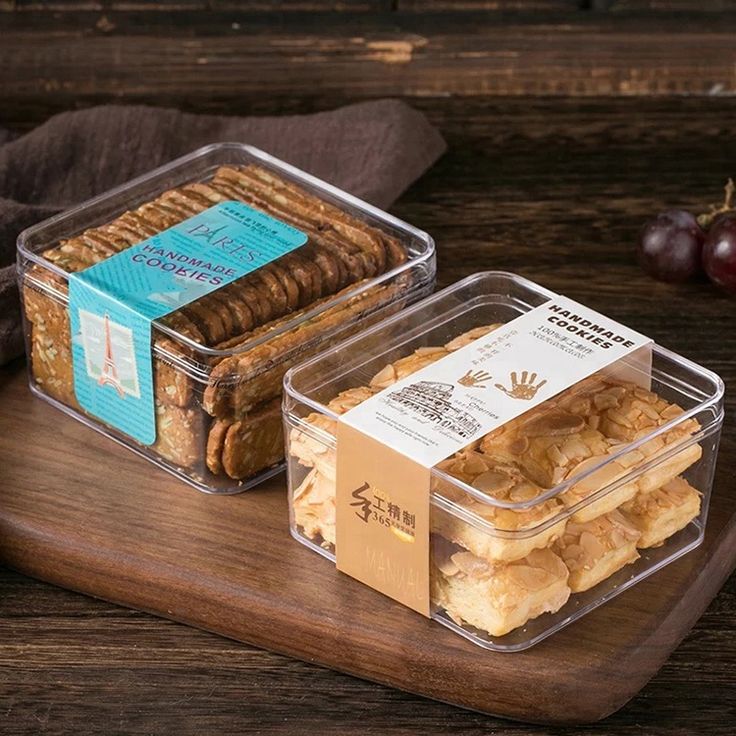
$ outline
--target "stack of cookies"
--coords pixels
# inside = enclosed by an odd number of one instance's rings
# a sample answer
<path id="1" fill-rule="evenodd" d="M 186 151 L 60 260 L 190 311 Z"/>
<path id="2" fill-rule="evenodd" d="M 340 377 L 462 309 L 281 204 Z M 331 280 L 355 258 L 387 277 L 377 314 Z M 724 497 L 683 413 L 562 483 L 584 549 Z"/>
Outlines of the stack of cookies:
<path id="1" fill-rule="evenodd" d="M 435 501 L 431 507 L 432 555 L 430 574 L 432 602 L 459 623 L 500 637 L 543 613 L 559 611 L 571 594 L 588 590 L 639 558 L 639 550 L 661 545 L 700 514 L 700 494 L 680 475 L 701 458 L 702 448 L 690 438 L 701 428 L 690 418 L 633 449 L 629 445 L 684 413 L 682 409 L 640 386 L 597 374 L 511 421 L 439 464 L 432 478 Z M 291 495 L 292 518 L 298 534 L 334 553 L 335 515 L 336 415 L 340 415 L 386 387 L 498 327 L 491 325 L 472 330 L 443 346 L 422 348 L 380 370 L 368 385 L 343 391 L 326 405 L 333 416 L 313 413 L 290 432 L 288 452 L 302 470 L 303 480 Z M 466 491 L 457 481 L 482 493 Z"/>
<path id="2" fill-rule="evenodd" d="M 230 200 L 243 202 L 301 230 L 308 236 L 307 245 L 177 310 L 160 321 L 167 331 L 155 330 L 153 353 L 157 433 L 153 451 L 194 478 L 246 479 L 283 460 L 280 398 L 283 374 L 295 362 L 325 347 L 326 340 L 335 340 L 398 307 L 411 283 L 408 273 L 364 289 L 370 281 L 407 262 L 407 248 L 390 233 L 374 227 L 258 165 L 222 166 L 208 181 L 181 185 L 99 227 L 94 227 L 45 251 L 42 256 L 58 270 L 33 266 L 23 275 L 23 298 L 29 329 L 29 352 L 33 379 L 39 391 L 80 412 L 73 388 L 70 328 L 66 305 L 67 285 L 64 274 L 82 271 L 218 203 Z M 219 352 L 200 353 L 191 343 Z"/>

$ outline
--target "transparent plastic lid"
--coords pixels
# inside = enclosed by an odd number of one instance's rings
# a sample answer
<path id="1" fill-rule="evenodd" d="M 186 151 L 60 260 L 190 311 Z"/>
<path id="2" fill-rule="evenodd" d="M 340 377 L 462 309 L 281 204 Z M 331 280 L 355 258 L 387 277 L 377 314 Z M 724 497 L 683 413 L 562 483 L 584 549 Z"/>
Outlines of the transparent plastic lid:
<path id="1" fill-rule="evenodd" d="M 426 284 L 434 275 L 434 243 L 427 234 L 353 196 L 252 147 L 234 142 L 209 145 L 24 231 L 18 241 L 20 271 L 27 284 L 66 303 L 69 273 L 80 271 L 217 204 L 232 201 L 240 202 L 305 234 L 307 243 L 295 250 L 154 322 L 154 354 L 205 381 L 213 365 L 223 358 L 248 352 L 358 298 L 371 299 L 379 289 L 390 288 L 399 294 Z"/>
<path id="2" fill-rule="evenodd" d="M 636 353 L 578 381 L 439 462 L 432 470 L 432 504 L 495 536 L 529 537 L 572 515 L 592 518 L 617 507 L 627 488 L 658 484 L 696 462 L 701 440 L 718 429 L 723 418 L 723 383 L 716 374 L 655 344 L 651 348 L 651 365 Z M 285 378 L 287 418 L 301 433 L 334 448 L 334 424 L 340 415 L 404 378 L 558 296 L 515 274 L 488 272 L 472 275 L 340 345 L 337 349 L 310 360 L 291 370 Z M 520 371 L 496 387 L 521 394 L 533 392 L 542 379 L 531 371 Z M 319 414 L 326 422 L 313 420 Z"/>

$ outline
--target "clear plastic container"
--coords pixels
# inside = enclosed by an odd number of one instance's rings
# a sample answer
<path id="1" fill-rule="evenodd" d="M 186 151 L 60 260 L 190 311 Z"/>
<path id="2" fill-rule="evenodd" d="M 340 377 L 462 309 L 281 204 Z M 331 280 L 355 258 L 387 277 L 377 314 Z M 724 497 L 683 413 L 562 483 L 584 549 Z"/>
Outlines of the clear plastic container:
<path id="1" fill-rule="evenodd" d="M 516 651 L 528 648 L 699 545 L 703 537 L 723 415 L 723 383 L 717 375 L 655 344 L 651 374 L 631 360 L 625 380 L 610 370 L 595 374 L 518 417 L 432 469 L 430 508 L 432 562 L 430 566 L 432 618 L 481 646 L 496 651 Z M 335 434 L 337 417 L 376 392 L 469 341 L 551 299 L 554 293 L 511 273 L 477 273 L 290 370 L 285 377 L 284 407 L 291 529 L 294 538 L 330 560 L 335 560 Z"/>
<path id="2" fill-rule="evenodd" d="M 435 271 L 434 243 L 429 235 L 356 198 L 250 146 L 222 142 L 201 149 L 22 232 L 18 241 L 18 261 L 31 389 L 38 396 L 208 493 L 232 493 L 247 489 L 283 468 L 283 437 L 280 407 L 283 375 L 289 366 L 433 291 Z M 68 274 L 94 264 L 223 200 L 239 200 L 305 232 L 309 239 L 305 246 L 152 324 L 152 350 L 156 427 L 156 442 L 145 446 L 81 410 L 74 391 L 68 307 Z"/>

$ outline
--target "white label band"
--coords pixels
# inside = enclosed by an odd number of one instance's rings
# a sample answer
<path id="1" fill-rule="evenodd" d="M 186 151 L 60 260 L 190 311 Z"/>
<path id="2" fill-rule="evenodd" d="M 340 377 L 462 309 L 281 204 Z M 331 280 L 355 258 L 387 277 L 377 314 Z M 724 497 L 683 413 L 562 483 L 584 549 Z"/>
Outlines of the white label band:
<path id="1" fill-rule="evenodd" d="M 429 468 L 481 437 L 596 372 L 651 344 L 650 339 L 572 300 L 559 296 L 522 315 L 494 331 L 397 382 L 354 408 L 341 417 L 341 421 L 395 449 L 405 456 Z"/>

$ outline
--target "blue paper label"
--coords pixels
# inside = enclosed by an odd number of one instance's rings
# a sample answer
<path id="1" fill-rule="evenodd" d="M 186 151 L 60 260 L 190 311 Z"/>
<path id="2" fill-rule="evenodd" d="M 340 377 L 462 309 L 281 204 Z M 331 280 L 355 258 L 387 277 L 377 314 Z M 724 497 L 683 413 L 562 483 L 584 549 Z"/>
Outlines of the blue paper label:
<path id="1" fill-rule="evenodd" d="M 216 205 L 69 278 L 69 301 L 75 393 L 83 409 L 144 444 L 152 444 L 156 438 L 151 347 L 151 322 L 164 316 L 304 245 L 307 241 L 306 234 L 240 202 L 228 201 Z"/>

